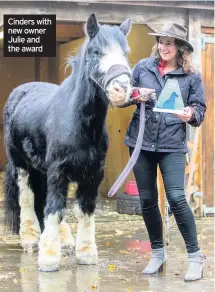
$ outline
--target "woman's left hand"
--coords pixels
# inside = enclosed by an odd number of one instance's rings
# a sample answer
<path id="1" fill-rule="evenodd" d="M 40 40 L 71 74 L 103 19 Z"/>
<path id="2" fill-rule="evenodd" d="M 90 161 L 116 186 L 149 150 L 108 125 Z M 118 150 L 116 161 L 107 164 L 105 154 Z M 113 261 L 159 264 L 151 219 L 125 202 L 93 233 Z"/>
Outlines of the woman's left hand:
<path id="1" fill-rule="evenodd" d="M 174 114 L 179 118 L 184 122 L 187 122 L 191 120 L 193 113 L 192 109 L 189 107 L 185 107 L 182 114 Z"/>
<path id="2" fill-rule="evenodd" d="M 156 94 L 155 89 L 143 88 L 139 88 L 139 93 L 141 94 L 137 97 L 139 101 L 145 102 L 151 99 L 155 101 L 156 99 Z"/>

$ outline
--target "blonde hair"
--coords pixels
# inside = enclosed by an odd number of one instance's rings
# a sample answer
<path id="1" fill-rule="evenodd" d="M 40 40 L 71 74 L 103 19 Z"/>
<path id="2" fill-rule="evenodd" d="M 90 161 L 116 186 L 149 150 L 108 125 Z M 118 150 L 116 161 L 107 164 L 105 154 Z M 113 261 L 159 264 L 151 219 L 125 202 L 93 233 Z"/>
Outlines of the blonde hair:
<path id="1" fill-rule="evenodd" d="M 191 73 L 196 73 L 197 69 L 195 67 L 192 63 L 192 54 L 190 50 L 189 50 L 184 42 L 177 39 L 175 39 L 175 44 L 177 48 L 177 53 L 176 57 L 178 65 L 182 67 L 183 71 L 188 74 Z M 159 53 L 158 48 L 159 37 L 156 37 L 157 42 L 155 46 L 152 49 L 152 54 L 150 55 L 154 55 L 156 59 L 160 62 L 161 61 L 161 57 Z"/>

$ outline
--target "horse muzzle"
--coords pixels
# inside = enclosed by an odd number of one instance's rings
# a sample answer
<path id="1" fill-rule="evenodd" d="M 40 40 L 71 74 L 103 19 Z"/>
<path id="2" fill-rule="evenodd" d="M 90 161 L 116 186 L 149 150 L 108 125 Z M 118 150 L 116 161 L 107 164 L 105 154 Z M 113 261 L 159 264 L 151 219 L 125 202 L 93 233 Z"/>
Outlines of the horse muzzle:
<path id="1" fill-rule="evenodd" d="M 121 105 L 128 102 L 132 93 L 132 86 L 130 78 L 128 77 L 129 76 L 124 74 L 120 76 L 112 80 L 111 80 L 106 89 L 106 93 L 108 97 L 114 106 L 115 105 Z M 116 104 L 115 103 L 116 100 Z"/>
<path id="2" fill-rule="evenodd" d="M 122 65 L 113 65 L 108 71 L 105 76 L 104 81 L 104 87 L 106 92 L 108 96 L 115 91 L 120 93 L 120 98 L 122 102 L 122 103 L 126 103 L 129 99 L 132 92 L 132 85 L 131 74 L 128 68 Z"/>
<path id="3" fill-rule="evenodd" d="M 91 79 L 106 93 L 108 98 L 115 90 L 115 92 L 119 92 L 121 93 L 121 97 L 122 103 L 126 103 L 129 99 L 132 92 L 132 79 L 131 74 L 128 67 L 118 64 L 110 67 L 108 71 L 105 73 L 100 73 L 98 68 L 96 67 L 95 66 L 94 71 L 91 72 Z"/>

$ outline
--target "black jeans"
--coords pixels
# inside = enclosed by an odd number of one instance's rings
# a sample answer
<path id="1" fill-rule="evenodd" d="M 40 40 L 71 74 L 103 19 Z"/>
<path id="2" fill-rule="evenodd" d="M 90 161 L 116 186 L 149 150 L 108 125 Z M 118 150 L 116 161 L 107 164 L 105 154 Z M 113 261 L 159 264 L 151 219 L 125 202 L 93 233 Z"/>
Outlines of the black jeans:
<path id="1" fill-rule="evenodd" d="M 144 221 L 148 232 L 151 244 L 153 249 L 162 248 L 163 244 L 162 219 L 158 205 L 158 193 L 156 180 L 157 178 L 157 165 L 159 165 L 163 179 L 166 194 L 171 210 L 175 217 L 179 229 L 184 239 L 188 253 L 192 253 L 199 250 L 197 238 L 197 235 L 194 217 L 185 197 L 184 185 L 185 163 L 185 155 L 182 153 L 161 153 L 157 152 L 141 151 L 137 162 L 133 169 L 137 184 L 138 187 Z M 132 154 L 133 148 L 129 148 L 130 154 Z"/>

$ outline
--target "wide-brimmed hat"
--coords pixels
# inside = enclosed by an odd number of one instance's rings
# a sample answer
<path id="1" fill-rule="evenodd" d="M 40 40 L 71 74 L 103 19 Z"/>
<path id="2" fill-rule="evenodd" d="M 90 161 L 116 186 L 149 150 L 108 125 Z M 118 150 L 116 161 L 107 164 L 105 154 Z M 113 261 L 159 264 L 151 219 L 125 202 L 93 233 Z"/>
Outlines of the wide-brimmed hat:
<path id="1" fill-rule="evenodd" d="M 184 26 L 180 24 L 169 21 L 163 25 L 163 26 L 160 31 L 153 33 L 148 33 L 149 35 L 160 36 L 166 36 L 170 37 L 183 41 L 190 51 L 193 52 L 193 48 L 191 44 L 187 41 L 187 28 Z"/>

